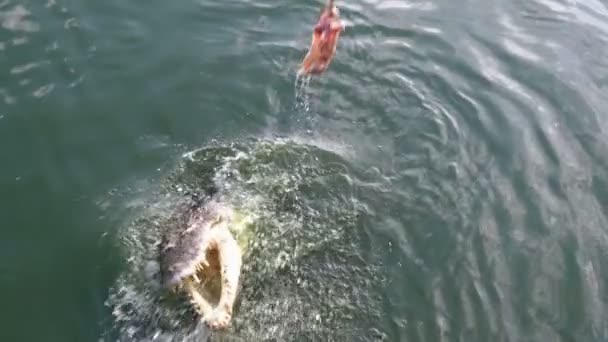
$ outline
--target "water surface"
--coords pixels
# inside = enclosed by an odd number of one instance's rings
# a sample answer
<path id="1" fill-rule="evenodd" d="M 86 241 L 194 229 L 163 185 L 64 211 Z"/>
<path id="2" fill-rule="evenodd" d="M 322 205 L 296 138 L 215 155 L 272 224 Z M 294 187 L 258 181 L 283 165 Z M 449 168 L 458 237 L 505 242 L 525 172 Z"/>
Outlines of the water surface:
<path id="1" fill-rule="evenodd" d="M 260 243 L 274 241 L 248 262 L 240 303 L 228 336 L 239 340 L 530 341 L 603 341 L 608 339 L 607 247 L 608 149 L 606 114 L 608 107 L 608 5 L 598 0 L 379 1 L 375 0 L 337 2 L 347 26 L 329 71 L 318 79 L 296 80 L 295 71 L 309 44 L 310 30 L 322 3 L 309 1 L 136 1 L 0 0 L 0 220 L 0 341 L 194 340 L 202 335 L 178 310 L 157 302 L 148 272 L 156 232 L 146 224 L 166 214 L 172 198 L 160 194 L 183 183 L 182 174 L 220 183 L 222 190 L 266 220 L 266 235 L 257 236 Z M 201 148 L 218 160 L 195 159 L 194 169 L 183 165 Z"/>

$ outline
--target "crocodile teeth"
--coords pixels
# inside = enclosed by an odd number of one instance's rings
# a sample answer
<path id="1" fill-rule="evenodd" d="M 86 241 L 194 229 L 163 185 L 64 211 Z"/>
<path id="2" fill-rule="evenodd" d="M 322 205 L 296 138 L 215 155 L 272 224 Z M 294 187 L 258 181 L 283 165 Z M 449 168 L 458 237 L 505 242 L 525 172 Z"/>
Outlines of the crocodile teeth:
<path id="1" fill-rule="evenodd" d="M 192 276 L 197 283 L 200 283 L 200 280 L 196 274 L 193 274 Z"/>

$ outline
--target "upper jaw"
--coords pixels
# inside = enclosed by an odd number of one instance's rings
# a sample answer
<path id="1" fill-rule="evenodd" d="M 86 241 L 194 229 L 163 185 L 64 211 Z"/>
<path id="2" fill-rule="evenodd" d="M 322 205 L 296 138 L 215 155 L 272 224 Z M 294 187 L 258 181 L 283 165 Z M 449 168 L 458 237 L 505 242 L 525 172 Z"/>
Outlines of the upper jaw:
<path id="1" fill-rule="evenodd" d="M 172 274 L 164 279 L 164 287 L 168 289 L 176 289 L 180 287 L 183 283 L 185 279 L 195 274 L 195 268 L 192 266 Z"/>
<path id="2" fill-rule="evenodd" d="M 182 268 L 176 271 L 177 272 L 172 272 L 163 279 L 165 288 L 174 289 L 181 287 L 181 286 L 185 280 L 191 277 L 198 282 L 200 281 L 200 277 L 197 273 L 203 270 L 204 266 L 208 264 L 205 257 L 205 253 L 207 248 L 202 248 L 198 256 Z"/>
<path id="3" fill-rule="evenodd" d="M 174 272 L 170 272 L 163 280 L 165 288 L 174 289 L 181 287 L 184 281 L 190 277 L 193 277 L 195 281 L 198 276 L 197 273 L 203 270 L 203 268 L 209 266 L 207 259 L 207 251 L 212 243 L 212 233 L 207 231 L 205 238 L 198 242 L 198 254 L 189 262 L 185 262 L 169 267 L 176 269 Z M 210 226 L 201 228 L 202 230 L 221 229 L 227 229 L 232 216 L 232 212 L 227 210 L 220 210 L 215 218 L 205 224 Z"/>

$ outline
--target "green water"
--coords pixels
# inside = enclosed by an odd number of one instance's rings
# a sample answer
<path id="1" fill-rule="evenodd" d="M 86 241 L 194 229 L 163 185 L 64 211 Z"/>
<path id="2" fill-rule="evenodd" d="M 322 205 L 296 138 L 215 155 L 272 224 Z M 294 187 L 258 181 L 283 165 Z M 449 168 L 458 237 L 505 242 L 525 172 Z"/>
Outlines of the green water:
<path id="1" fill-rule="evenodd" d="M 0 0 L 0 341 L 200 341 L 204 333 L 176 308 L 156 300 L 150 261 L 157 231 L 151 227 L 183 193 L 178 187 L 194 187 L 216 182 L 227 196 L 260 216 L 259 243 L 246 263 L 239 305 L 227 337 L 248 341 L 297 340 L 378 341 L 608 341 L 608 145 L 606 117 L 608 106 L 608 5 L 600 0 L 362 1 L 336 2 L 347 25 L 328 73 L 311 80 L 296 80 L 297 64 L 304 56 L 321 2 L 221 1 L 138 1 Z M 203 148 L 211 155 L 184 166 L 192 151 Z"/>

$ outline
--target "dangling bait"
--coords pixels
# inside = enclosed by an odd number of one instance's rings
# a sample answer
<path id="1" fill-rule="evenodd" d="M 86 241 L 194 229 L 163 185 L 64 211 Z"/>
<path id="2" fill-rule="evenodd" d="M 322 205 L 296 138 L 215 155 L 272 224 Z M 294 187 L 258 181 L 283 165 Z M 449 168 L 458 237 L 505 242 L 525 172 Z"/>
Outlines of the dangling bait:
<path id="1" fill-rule="evenodd" d="M 328 0 L 327 4 L 324 8 L 317 23 L 314 27 L 312 38 L 312 42 L 309 50 L 302 63 L 298 74 L 302 75 L 309 74 L 321 74 L 327 69 L 335 54 L 340 33 L 344 30 L 344 26 L 339 17 L 339 10 L 334 4 L 334 0 Z"/>

